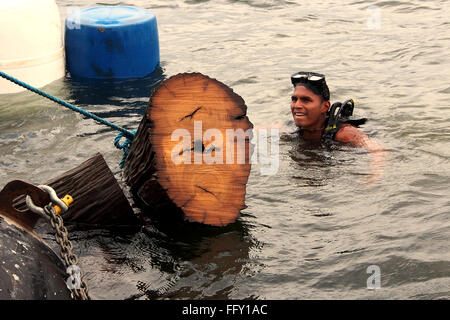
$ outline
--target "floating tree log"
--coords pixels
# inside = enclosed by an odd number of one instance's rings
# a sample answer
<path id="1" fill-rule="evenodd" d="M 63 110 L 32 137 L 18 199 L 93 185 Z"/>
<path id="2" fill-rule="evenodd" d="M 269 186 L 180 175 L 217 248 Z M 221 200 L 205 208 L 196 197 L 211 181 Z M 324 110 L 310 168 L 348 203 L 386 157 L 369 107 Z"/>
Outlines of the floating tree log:
<path id="1" fill-rule="evenodd" d="M 244 202 L 247 182 L 251 166 L 249 150 L 252 124 L 246 115 L 247 108 L 243 99 L 224 84 L 199 73 L 186 73 L 174 76 L 163 82 L 151 96 L 147 110 L 138 129 L 124 167 L 124 176 L 138 202 L 151 211 L 168 214 L 164 211 L 181 211 L 187 220 L 217 226 L 222 226 L 234 221 L 245 206 Z"/>
<path id="2" fill-rule="evenodd" d="M 92 224 L 110 225 L 125 224 L 133 224 L 137 222 L 137 218 L 132 209 L 129 203 L 113 174 L 107 165 L 102 155 L 98 153 L 75 168 L 62 174 L 45 183 L 53 188 L 60 197 L 70 194 L 74 200 L 67 212 L 62 214 L 64 221 L 69 222 Z"/>
<path id="3" fill-rule="evenodd" d="M 68 211 L 61 214 L 65 222 L 71 222 L 89 224 L 107 225 L 134 224 L 138 222 L 138 218 L 131 207 L 127 199 L 101 154 L 98 152 L 95 156 L 85 161 L 76 167 L 43 184 L 47 185 L 53 188 L 60 199 L 67 194 L 71 195 L 74 201 L 69 207 Z M 22 225 L 26 225 L 28 230 L 32 230 L 39 216 L 32 214 L 28 216 L 24 214 L 20 215 L 14 211 L 15 219 L 19 221 Z M 27 210 L 25 203 L 25 196 L 20 196 L 14 202 L 14 207 L 22 211 Z M 24 188 L 20 182 L 10 186 L 7 191 L 21 188 L 26 191 L 21 194 L 29 194 L 30 190 Z M 50 199 L 47 194 L 46 199 Z M 43 204 L 48 204 L 49 200 Z M 41 207 L 41 204 L 35 204 Z M 0 206 L 2 202 L 0 198 Z"/>
<path id="4" fill-rule="evenodd" d="M 105 225 L 136 224 L 138 219 L 117 181 L 100 153 L 95 155 L 78 166 L 43 184 L 48 185 L 53 188 L 59 197 L 61 198 L 68 194 L 72 196 L 74 200 L 66 213 L 62 213 L 63 221 L 68 222 Z M 34 203 L 41 207 L 49 203 L 49 198 L 48 194 L 35 186 L 31 185 L 24 187 L 21 181 L 13 181 L 5 186 L 4 195 L 16 194 L 16 198 L 13 202 L 8 218 L 12 219 L 25 226 L 28 231 L 32 230 L 40 216 L 32 213 L 26 214 L 18 212 L 14 208 L 24 212 L 27 208 L 25 202 L 25 195 L 29 194 L 39 201 Z M 10 206 L 8 201 L 11 196 L 0 198 L 0 208 L 6 208 Z M 42 202 L 42 192 L 44 195 L 45 203 Z"/>

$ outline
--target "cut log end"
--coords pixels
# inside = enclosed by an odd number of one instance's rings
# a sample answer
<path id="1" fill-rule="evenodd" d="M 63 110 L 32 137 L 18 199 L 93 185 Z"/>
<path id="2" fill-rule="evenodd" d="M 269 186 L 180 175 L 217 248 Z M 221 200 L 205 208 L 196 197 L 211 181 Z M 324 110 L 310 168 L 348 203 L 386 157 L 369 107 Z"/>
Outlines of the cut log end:
<path id="1" fill-rule="evenodd" d="M 124 175 L 134 193 L 138 195 L 144 203 L 152 203 L 148 180 L 155 180 L 166 195 L 166 201 L 171 201 L 184 212 L 186 220 L 212 225 L 221 226 L 234 222 L 244 207 L 246 185 L 250 170 L 250 149 L 251 130 L 253 126 L 246 115 L 247 108 L 243 99 L 224 84 L 199 73 L 175 75 L 162 83 L 152 95 L 146 114 L 141 122 L 125 165 Z"/>

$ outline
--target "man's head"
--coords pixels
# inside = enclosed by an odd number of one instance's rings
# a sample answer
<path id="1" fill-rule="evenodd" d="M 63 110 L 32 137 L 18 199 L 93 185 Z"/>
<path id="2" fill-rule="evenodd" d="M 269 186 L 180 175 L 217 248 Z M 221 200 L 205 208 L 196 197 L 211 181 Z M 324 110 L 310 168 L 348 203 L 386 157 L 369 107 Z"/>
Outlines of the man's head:
<path id="1" fill-rule="evenodd" d="M 291 81 L 294 86 L 294 91 L 291 98 L 291 110 L 295 124 L 299 127 L 311 130 L 318 130 L 322 128 L 326 117 L 326 113 L 330 106 L 330 95 L 328 87 L 325 80 L 325 76 L 321 74 L 310 72 L 299 72 L 291 76 Z"/>

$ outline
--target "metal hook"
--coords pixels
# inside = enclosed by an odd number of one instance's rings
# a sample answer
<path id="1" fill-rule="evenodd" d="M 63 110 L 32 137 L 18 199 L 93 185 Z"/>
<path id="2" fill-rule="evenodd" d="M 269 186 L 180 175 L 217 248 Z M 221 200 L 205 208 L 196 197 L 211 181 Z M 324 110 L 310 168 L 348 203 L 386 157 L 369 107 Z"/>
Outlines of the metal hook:
<path id="1" fill-rule="evenodd" d="M 50 201 L 55 205 L 59 206 L 62 212 L 66 212 L 68 210 L 68 206 L 60 199 L 58 197 L 54 189 L 49 186 L 45 185 L 39 185 L 38 187 L 42 190 L 48 193 L 50 197 Z M 38 214 L 47 219 L 50 219 L 50 216 L 46 214 L 45 210 L 41 207 L 36 206 L 30 196 L 27 195 L 25 200 L 28 208 L 29 208 L 29 210 L 37 214 Z"/>

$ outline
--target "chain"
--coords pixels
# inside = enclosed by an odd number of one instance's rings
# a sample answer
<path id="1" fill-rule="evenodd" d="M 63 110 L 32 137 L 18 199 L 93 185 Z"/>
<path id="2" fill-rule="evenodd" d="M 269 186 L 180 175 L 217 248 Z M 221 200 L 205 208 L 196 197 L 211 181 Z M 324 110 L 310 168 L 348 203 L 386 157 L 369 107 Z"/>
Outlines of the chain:
<path id="1" fill-rule="evenodd" d="M 60 215 L 55 215 L 55 210 L 51 204 L 44 207 L 44 211 L 50 218 L 51 225 L 56 231 L 55 238 L 61 249 L 60 252 L 68 272 L 70 276 L 67 282 L 68 287 L 71 291 L 71 295 L 73 299 L 82 300 L 90 300 L 88 293 L 88 288 L 81 276 L 81 272 L 77 265 L 78 261 L 78 257 L 72 252 L 73 246 L 71 242 L 68 238 L 68 232 L 63 223 L 63 220 Z"/>

